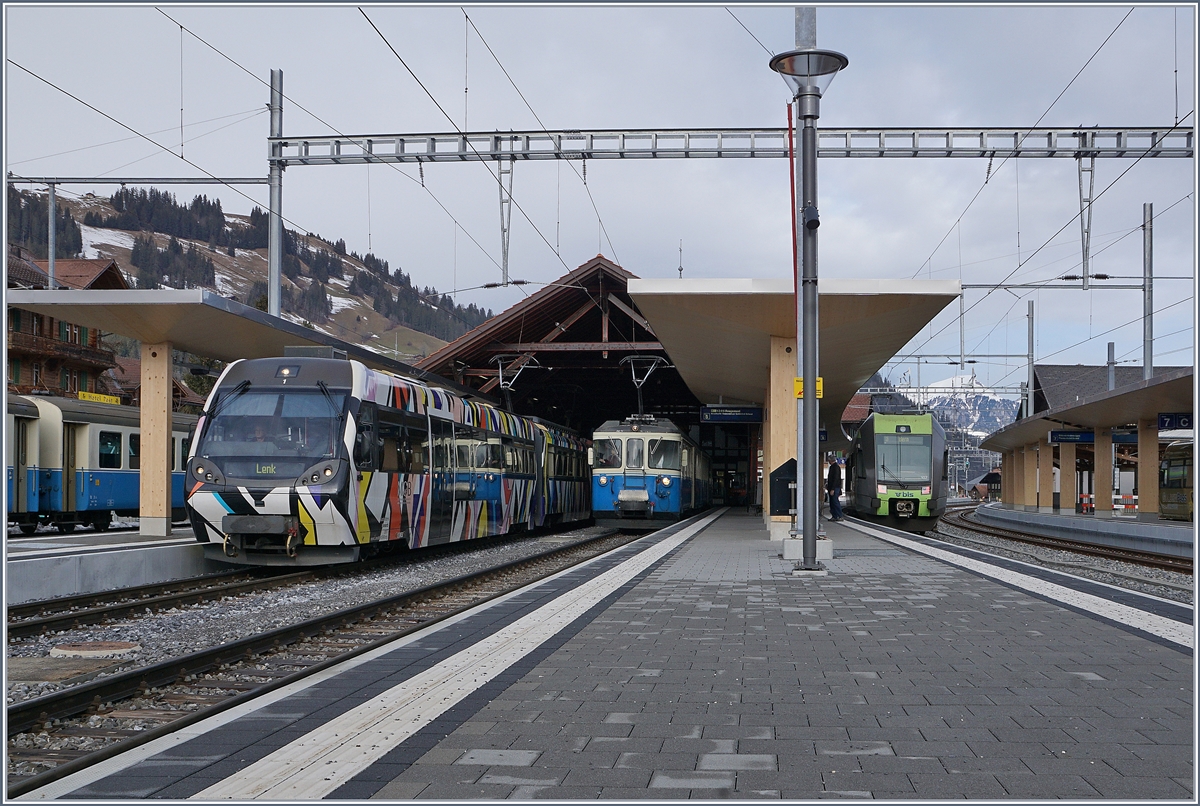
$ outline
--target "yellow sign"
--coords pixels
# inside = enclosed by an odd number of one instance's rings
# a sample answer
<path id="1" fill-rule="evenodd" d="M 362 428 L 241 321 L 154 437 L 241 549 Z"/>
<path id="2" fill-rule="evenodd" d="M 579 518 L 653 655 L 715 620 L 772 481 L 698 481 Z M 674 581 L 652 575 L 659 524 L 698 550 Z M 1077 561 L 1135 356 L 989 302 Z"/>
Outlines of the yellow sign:
<path id="1" fill-rule="evenodd" d="M 80 391 L 77 396 L 81 400 L 120 406 L 121 402 L 119 397 L 110 395 Z"/>
<path id="2" fill-rule="evenodd" d="M 797 399 L 803 398 L 803 391 L 804 383 L 803 379 L 798 377 L 794 379 L 794 394 Z M 816 396 L 819 400 L 823 398 L 823 378 L 818 376 L 816 380 Z"/>

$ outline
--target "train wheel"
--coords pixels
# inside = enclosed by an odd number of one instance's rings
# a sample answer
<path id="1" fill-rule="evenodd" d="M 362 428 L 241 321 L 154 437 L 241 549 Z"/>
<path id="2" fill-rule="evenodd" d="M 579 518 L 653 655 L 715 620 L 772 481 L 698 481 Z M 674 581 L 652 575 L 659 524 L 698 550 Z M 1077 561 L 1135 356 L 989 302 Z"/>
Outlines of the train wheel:
<path id="1" fill-rule="evenodd" d="M 37 529 L 37 523 L 23 523 L 19 525 L 19 529 L 22 534 L 27 536 L 35 534 Z"/>
<path id="2" fill-rule="evenodd" d="M 55 525 L 58 531 L 63 534 L 68 534 L 73 532 L 75 528 L 76 524 L 72 523 L 57 523 Z"/>
<path id="3" fill-rule="evenodd" d="M 112 512 L 105 512 L 93 518 L 92 525 L 97 532 L 106 532 L 110 527 L 112 520 Z"/>

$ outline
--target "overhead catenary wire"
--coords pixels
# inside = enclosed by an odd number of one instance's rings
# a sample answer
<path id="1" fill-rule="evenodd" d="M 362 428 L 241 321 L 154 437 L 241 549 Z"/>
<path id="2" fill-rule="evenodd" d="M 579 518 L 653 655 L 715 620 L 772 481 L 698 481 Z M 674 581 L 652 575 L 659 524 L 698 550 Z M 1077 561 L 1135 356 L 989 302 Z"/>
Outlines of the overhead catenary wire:
<path id="1" fill-rule="evenodd" d="M 550 134 L 548 129 L 511 76 L 471 18 L 463 11 L 464 17 L 474 30 L 518 95 L 542 128 L 545 133 Z M 569 168 L 581 179 L 602 231 L 607 240 L 615 261 L 620 265 L 620 260 L 605 226 L 590 187 L 572 164 L 568 161 Z M 563 153 L 557 142 L 554 148 L 560 159 L 556 161 L 561 164 Z M 560 250 L 555 249 L 557 256 Z"/>
<path id="2" fill-rule="evenodd" d="M 1120 28 L 1132 13 L 1134 9 L 1130 9 L 1083 65 L 1035 122 L 1015 143 L 1018 148 L 1031 131 L 1036 128 L 1104 47 Z M 991 161 L 989 160 L 987 177 L 955 221 L 956 225 L 973 205 L 987 186 L 990 178 L 993 174 Z M 927 260 L 932 259 L 954 228 L 953 223 L 937 244 Z M 995 170 L 999 171 L 1014 156 L 1010 154 L 1005 156 Z M 911 277 L 919 276 L 920 268 Z M 924 260 L 921 265 L 926 265 Z"/>
<path id="3" fill-rule="evenodd" d="M 1076 213 L 1016 267 L 997 283 L 995 288 L 988 291 L 978 300 L 970 305 L 964 313 L 968 312 L 980 304 L 990 296 L 1044 249 L 1081 215 L 1081 211 Z M 1113 187 L 1136 166 L 1156 147 L 1156 143 L 1152 143 L 1134 159 L 1132 163 L 1094 197 L 1093 202 L 1099 199 Z M 931 335 L 910 353 L 916 353 L 934 338 L 944 332 L 956 321 L 952 320 L 946 325 Z M 1180 126 L 1176 125 L 1165 131 L 1163 137 L 1173 132 Z M 1194 110 L 1189 112 L 1184 116 L 1185 120 L 1193 114 Z"/>
<path id="4" fill-rule="evenodd" d="M 452 118 L 400 55 L 392 44 L 361 7 L 357 7 L 360 13 L 409 74 L 426 94 L 458 134 L 464 134 Z M 552 252 L 554 247 L 533 221 L 520 204 L 509 193 L 509 199 Z M 467 144 L 480 160 L 489 173 L 497 182 L 499 186 L 504 186 L 498 174 L 484 161 L 479 153 L 468 139 Z M 569 270 L 567 264 L 558 256 L 560 263 Z"/>
<path id="5" fill-rule="evenodd" d="M 264 80 L 185 26 L 181 24 L 160 8 L 155 9 L 174 24 L 181 25 L 188 34 L 258 82 L 269 89 L 270 83 Z M 419 184 L 442 211 L 457 224 L 482 253 L 499 269 L 501 265 L 486 249 L 457 219 L 446 206 L 421 180 Z M 290 96 L 283 94 L 284 99 L 341 137 L 356 143 L 366 151 L 366 144 L 355 140 L 342 132 L 337 127 L 333 126 Z M 418 183 L 417 179 L 393 164 L 384 163 L 397 173 L 413 182 Z"/>

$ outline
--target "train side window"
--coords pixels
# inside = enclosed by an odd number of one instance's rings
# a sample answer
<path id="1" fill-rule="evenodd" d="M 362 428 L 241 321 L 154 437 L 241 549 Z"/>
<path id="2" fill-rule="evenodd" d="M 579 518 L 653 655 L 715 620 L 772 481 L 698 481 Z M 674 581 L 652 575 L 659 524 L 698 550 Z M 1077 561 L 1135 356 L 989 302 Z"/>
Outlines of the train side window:
<path id="1" fill-rule="evenodd" d="M 191 439 L 190 437 L 186 437 L 181 440 L 180 456 L 181 458 L 181 464 L 186 464 L 190 451 Z"/>
<path id="2" fill-rule="evenodd" d="M 129 443 L 128 468 L 134 470 L 140 469 L 140 434 L 135 434 L 131 433 L 129 436 Z"/>
<path id="3" fill-rule="evenodd" d="M 105 469 L 121 469 L 121 447 L 122 435 L 118 432 L 108 432 L 100 431 L 99 436 L 99 467 Z"/>
<path id="4" fill-rule="evenodd" d="M 377 405 L 373 403 L 363 402 L 360 406 L 355 443 L 354 458 L 359 470 L 373 470 L 377 467 L 379 450 Z"/>

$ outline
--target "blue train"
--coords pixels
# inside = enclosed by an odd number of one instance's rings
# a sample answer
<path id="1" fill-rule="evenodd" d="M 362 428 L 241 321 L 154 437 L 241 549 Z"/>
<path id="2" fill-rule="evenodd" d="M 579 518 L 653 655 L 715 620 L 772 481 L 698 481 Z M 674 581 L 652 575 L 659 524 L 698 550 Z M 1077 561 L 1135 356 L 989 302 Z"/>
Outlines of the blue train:
<path id="1" fill-rule="evenodd" d="M 592 467 L 592 512 L 597 524 L 630 528 L 660 528 L 665 522 L 676 521 L 690 513 L 710 506 L 712 491 L 710 458 L 670 420 L 659 420 L 647 415 L 636 415 L 621 421 L 606 421 L 594 432 L 590 460 Z"/>
<path id="2" fill-rule="evenodd" d="M 115 515 L 136 517 L 139 513 L 140 477 L 140 409 L 57 397 L 8 395 L 4 438 L 7 470 L 7 521 L 28 535 L 34 534 L 39 524 L 55 526 L 63 534 L 82 526 L 106 531 Z M 175 413 L 172 421 L 172 516 L 174 520 L 184 520 L 184 466 L 197 416 Z"/>

